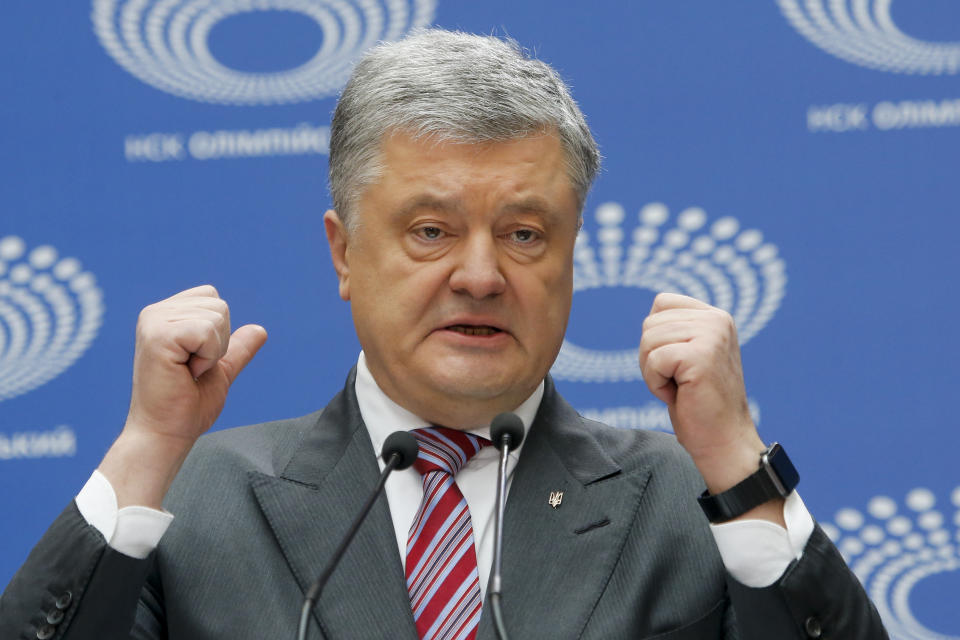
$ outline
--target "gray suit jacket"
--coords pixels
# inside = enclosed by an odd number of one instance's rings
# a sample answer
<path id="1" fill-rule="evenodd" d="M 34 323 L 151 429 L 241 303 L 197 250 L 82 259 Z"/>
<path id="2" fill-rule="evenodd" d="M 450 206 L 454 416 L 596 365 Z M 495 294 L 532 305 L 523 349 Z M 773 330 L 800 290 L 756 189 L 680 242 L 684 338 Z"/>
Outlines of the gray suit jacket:
<path id="1" fill-rule="evenodd" d="M 886 637 L 874 607 L 818 527 L 799 562 L 793 563 L 779 582 L 766 589 L 749 589 L 726 575 L 705 519 L 694 501 L 703 484 L 689 458 L 670 435 L 617 429 L 583 419 L 560 397 L 548 379 L 543 400 L 515 472 L 504 522 L 504 614 L 511 637 L 684 640 L 805 638 L 819 626 L 823 638 L 872 639 Z M 322 412 L 300 418 L 213 433 L 203 438 L 191 453 L 168 496 L 167 508 L 177 516 L 155 553 L 140 562 L 113 551 L 71 504 L 52 526 L 0 598 L 0 638 L 36 638 L 38 630 L 48 625 L 56 638 L 86 639 L 125 638 L 293 638 L 304 592 L 319 573 L 375 483 L 379 470 L 358 409 L 352 373 L 345 387 Z M 381 497 L 317 603 L 311 638 L 417 638 L 387 503 Z M 477 637 L 487 640 L 496 637 L 485 609 Z M 554 510 L 547 502 L 551 491 L 564 491 L 563 504 Z"/>

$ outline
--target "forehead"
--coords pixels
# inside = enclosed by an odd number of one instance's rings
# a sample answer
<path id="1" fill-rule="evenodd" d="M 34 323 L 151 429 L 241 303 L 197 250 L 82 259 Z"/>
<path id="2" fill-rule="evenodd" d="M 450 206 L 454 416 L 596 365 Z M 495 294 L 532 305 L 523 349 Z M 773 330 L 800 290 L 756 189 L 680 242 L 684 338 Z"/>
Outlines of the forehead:
<path id="1" fill-rule="evenodd" d="M 402 132 L 394 132 L 382 140 L 379 156 L 379 176 L 365 191 L 361 199 L 361 210 L 389 206 L 394 214 L 419 209 L 462 211 L 475 207 L 503 212 L 524 211 L 577 217 L 580 208 L 569 176 L 562 147 L 557 136 L 548 132 L 502 141 L 480 143 L 421 139 Z"/>

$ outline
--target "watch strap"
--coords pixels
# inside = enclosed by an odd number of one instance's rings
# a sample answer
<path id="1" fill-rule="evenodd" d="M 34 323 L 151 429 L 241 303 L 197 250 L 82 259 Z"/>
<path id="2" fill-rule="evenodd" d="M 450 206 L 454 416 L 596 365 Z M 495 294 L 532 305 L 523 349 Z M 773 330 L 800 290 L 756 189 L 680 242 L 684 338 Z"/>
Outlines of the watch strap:
<path id="1" fill-rule="evenodd" d="M 784 450 L 777 442 L 761 454 L 760 469 L 733 487 L 716 495 L 711 495 L 706 491 L 697 499 L 709 522 L 720 523 L 733 519 L 770 500 L 780 497 L 786 497 L 795 487 L 799 480 L 799 476 Z"/>

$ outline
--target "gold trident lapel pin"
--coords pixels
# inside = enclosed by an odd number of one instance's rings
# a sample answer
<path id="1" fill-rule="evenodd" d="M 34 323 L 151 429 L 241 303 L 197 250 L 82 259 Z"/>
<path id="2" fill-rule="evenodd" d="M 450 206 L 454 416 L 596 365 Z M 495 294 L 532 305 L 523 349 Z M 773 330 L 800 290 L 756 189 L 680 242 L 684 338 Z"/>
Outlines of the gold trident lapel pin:
<path id="1" fill-rule="evenodd" d="M 554 491 L 550 493 L 548 500 L 548 504 L 555 509 L 556 509 L 561 505 L 564 493 L 563 491 Z"/>

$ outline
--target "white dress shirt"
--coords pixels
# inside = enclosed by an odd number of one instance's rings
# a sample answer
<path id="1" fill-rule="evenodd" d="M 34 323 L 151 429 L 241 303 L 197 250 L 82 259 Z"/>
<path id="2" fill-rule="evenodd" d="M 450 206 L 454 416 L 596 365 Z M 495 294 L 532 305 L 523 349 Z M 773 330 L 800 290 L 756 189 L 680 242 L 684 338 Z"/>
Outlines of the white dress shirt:
<path id="1" fill-rule="evenodd" d="M 793 559 L 799 558 L 813 530 L 813 520 L 797 493 L 793 491 L 785 502 L 784 517 L 787 528 L 762 520 L 737 521 L 710 526 L 725 566 L 734 578 L 749 587 L 765 587 L 777 581 Z M 116 495 L 108 480 L 99 471 L 95 471 L 76 498 L 78 509 L 87 522 L 99 530 L 112 548 L 132 557 L 145 558 L 157 545 L 173 518 L 169 512 L 134 506 L 118 510 Z M 493 447 L 485 447 L 460 470 L 455 480 L 468 503 L 473 524 L 479 572 L 481 594 L 485 594 L 493 552 L 494 517 L 496 482 L 499 452 Z M 395 403 L 380 389 L 369 370 L 362 351 L 358 360 L 355 389 L 361 414 L 373 444 L 372 454 L 378 457 L 384 441 L 389 434 L 398 430 L 410 430 L 431 425 Z M 421 476 L 413 467 L 390 474 L 385 489 L 401 560 L 405 562 L 408 531 L 419 507 L 423 494 Z M 529 430 L 542 399 L 544 387 L 542 382 L 530 397 L 513 411 L 521 418 L 525 430 Z M 509 453 L 507 466 L 508 488 L 523 445 Z M 470 432 L 489 439 L 489 428 Z"/>

